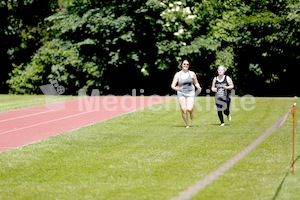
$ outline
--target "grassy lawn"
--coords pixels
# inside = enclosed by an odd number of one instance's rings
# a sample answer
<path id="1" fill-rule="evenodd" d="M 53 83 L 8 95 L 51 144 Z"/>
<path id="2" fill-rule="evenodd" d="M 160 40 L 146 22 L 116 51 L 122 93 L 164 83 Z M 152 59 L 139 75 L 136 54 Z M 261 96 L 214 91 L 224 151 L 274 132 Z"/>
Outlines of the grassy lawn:
<path id="1" fill-rule="evenodd" d="M 255 103 L 246 105 L 243 98 L 235 98 L 232 107 L 232 122 L 226 123 L 225 127 L 220 127 L 212 98 L 197 97 L 195 117 L 189 129 L 185 128 L 178 107 L 177 100 L 172 100 L 164 104 L 157 105 L 112 119 L 97 124 L 43 140 L 33 144 L 0 153 L 0 199 L 131 199 L 156 199 L 171 199 L 217 168 L 245 148 L 255 140 L 288 111 L 293 103 L 300 100 L 292 98 L 255 98 Z M 300 196 L 300 147 L 299 124 L 296 128 L 296 138 L 295 154 L 296 159 L 294 175 L 290 172 L 291 162 L 291 140 L 292 118 L 290 114 L 286 122 L 279 128 L 275 130 L 254 150 L 232 168 L 193 197 L 193 199 L 223 199 L 227 200 L 280 199 L 297 200 Z M 1 110 L 7 110 L 12 108 L 10 104 L 19 104 L 18 96 L 12 96 L 8 104 L 1 100 L 1 105 L 7 105 Z M 36 96 L 31 98 L 26 96 L 26 101 L 37 103 Z M 0 99 L 9 98 L 0 95 Z M 35 105 L 30 103 L 25 106 Z"/>
<path id="2" fill-rule="evenodd" d="M 40 105 L 57 102 L 60 101 L 77 98 L 77 96 L 66 96 L 60 95 L 62 96 L 55 96 L 35 95 L 8 95 L 0 94 L 0 112 L 6 111 L 14 109 L 17 109 L 25 107 Z"/>

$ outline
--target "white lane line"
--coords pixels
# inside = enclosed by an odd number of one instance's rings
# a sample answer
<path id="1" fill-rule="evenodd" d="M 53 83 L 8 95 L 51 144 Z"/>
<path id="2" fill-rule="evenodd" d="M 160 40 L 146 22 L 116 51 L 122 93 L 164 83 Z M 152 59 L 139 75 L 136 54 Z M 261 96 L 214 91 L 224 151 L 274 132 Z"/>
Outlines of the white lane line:
<path id="1" fill-rule="evenodd" d="M 0 120 L 0 124 L 2 122 L 6 122 L 7 121 L 19 119 L 28 117 L 42 114 L 50 112 L 53 112 L 55 110 L 49 110 L 47 111 L 39 112 L 27 115 L 25 115 L 17 117 L 9 118 L 4 120 Z"/>
<path id="2" fill-rule="evenodd" d="M 0 135 L 1 135 L 12 132 L 21 130 L 37 126 L 42 125 L 53 122 L 61 120 L 70 118 L 78 116 L 85 114 L 89 114 L 88 113 L 96 111 L 97 110 L 93 110 L 86 112 L 82 113 L 78 113 L 78 114 L 71 115 L 64 117 L 59 118 L 52 120 L 46 121 L 44 122 L 31 125 L 20 128 L 17 128 L 12 130 L 1 132 L 0 131 Z"/>

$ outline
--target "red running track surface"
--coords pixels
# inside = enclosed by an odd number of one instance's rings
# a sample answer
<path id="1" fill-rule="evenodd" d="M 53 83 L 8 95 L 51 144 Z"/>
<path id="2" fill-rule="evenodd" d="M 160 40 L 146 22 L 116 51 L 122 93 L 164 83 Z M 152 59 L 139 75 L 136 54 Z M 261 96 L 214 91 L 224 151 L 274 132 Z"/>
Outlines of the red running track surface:
<path id="1" fill-rule="evenodd" d="M 91 97 L 84 97 L 74 100 L 65 101 L 57 103 L 25 108 L 4 112 L 0 112 L 0 151 L 3 151 L 22 146 L 41 140 L 45 138 L 90 125 L 118 116 L 145 108 L 145 107 L 164 102 L 173 98 L 171 97 L 167 97 L 153 96 L 149 97 L 115 96 L 95 96 Z"/>

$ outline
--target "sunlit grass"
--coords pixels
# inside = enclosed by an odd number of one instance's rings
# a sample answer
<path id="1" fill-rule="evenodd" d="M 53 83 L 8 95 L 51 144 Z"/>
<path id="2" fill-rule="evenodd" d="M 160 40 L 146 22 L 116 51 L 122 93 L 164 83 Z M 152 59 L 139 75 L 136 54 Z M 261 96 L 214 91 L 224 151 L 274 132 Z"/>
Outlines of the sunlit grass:
<path id="1" fill-rule="evenodd" d="M 212 98 L 200 97 L 197 101 L 195 117 L 189 129 L 185 128 L 175 100 L 167 106 L 156 105 L 147 109 L 125 115 L 74 131 L 46 139 L 37 143 L 0 153 L 0 199 L 151 199 L 171 199 L 237 154 L 250 144 L 283 115 L 289 110 L 292 104 L 299 100 L 291 98 L 256 98 L 254 109 L 247 111 L 242 109 L 241 98 L 235 98 L 236 104 L 232 112 L 233 121 L 229 123 L 224 127 L 220 127 Z M 298 199 L 300 195 L 300 163 L 299 158 L 295 164 L 295 173 L 291 174 L 291 117 L 290 115 L 284 125 L 275 131 L 253 151 L 240 162 L 196 195 L 193 199 Z M 296 137 L 296 158 L 300 157 L 300 140 L 299 133 Z M 297 126 L 296 133 L 300 132 Z"/>
<path id="2" fill-rule="evenodd" d="M 26 107 L 39 105 L 43 105 L 51 103 L 73 99 L 77 98 L 77 96 L 69 96 L 59 95 L 55 96 L 37 95 L 8 95 L 0 94 L 0 112 L 5 111 L 21 108 Z"/>

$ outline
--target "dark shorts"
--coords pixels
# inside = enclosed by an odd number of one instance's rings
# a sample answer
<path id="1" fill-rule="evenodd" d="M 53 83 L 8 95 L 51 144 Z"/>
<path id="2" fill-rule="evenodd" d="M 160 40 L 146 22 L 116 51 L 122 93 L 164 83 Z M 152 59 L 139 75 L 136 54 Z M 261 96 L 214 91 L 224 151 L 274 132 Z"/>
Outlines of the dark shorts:
<path id="1" fill-rule="evenodd" d="M 216 96 L 215 99 L 216 104 L 218 111 L 223 111 L 229 109 L 231 99 L 229 98 L 231 97 L 220 97 Z"/>

